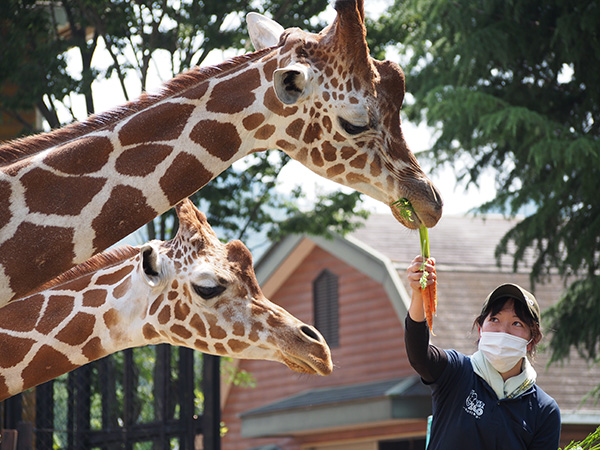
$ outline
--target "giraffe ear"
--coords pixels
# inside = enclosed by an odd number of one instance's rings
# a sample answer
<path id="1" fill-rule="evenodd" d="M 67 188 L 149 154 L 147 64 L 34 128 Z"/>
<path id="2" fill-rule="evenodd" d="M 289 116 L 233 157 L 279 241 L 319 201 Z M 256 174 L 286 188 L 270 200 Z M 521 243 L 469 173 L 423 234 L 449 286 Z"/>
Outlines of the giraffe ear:
<path id="1" fill-rule="evenodd" d="M 296 63 L 283 68 L 274 70 L 274 86 L 277 97 L 285 104 L 293 104 L 306 97 L 309 92 L 309 83 L 312 79 L 312 70 L 305 64 Z"/>
<path id="2" fill-rule="evenodd" d="M 160 265 L 160 255 L 156 246 L 151 243 L 148 243 L 140 247 L 140 251 L 142 262 L 141 273 L 146 282 L 152 287 L 156 287 L 161 283 L 162 277 Z"/>
<path id="3" fill-rule="evenodd" d="M 273 20 L 257 13 L 251 12 L 247 14 L 246 19 L 250 38 L 256 50 L 274 46 L 278 44 L 281 35 L 284 31 L 283 27 Z"/>

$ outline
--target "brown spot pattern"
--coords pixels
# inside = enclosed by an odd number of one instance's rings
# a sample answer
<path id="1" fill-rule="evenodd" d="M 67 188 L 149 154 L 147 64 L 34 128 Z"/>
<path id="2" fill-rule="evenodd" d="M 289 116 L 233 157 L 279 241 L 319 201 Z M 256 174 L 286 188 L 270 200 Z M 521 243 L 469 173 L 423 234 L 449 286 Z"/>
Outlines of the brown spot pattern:
<path id="1" fill-rule="evenodd" d="M 4 377 L 0 375 L 0 400 L 3 399 L 7 398 L 9 394 L 8 388 Z"/>
<path id="2" fill-rule="evenodd" d="M 25 174 L 21 177 L 21 182 L 25 190 L 25 199 L 30 211 L 45 214 L 55 214 L 65 216 L 77 216 L 81 211 L 98 193 L 107 181 L 103 178 L 95 178 L 83 176 L 59 176 L 43 169 L 35 168 Z"/>
<path id="3" fill-rule="evenodd" d="M 151 220 L 155 215 L 155 210 L 148 205 L 144 194 L 138 189 L 128 186 L 116 186 L 112 191 L 109 198 L 105 203 L 100 213 L 92 222 L 92 228 L 95 230 L 96 234 L 93 244 L 96 250 L 102 250 L 106 248 L 123 237 L 133 232 L 139 227 L 138 223 L 145 223 Z"/>
<path id="4" fill-rule="evenodd" d="M 177 335 L 182 337 L 184 339 L 188 339 L 192 337 L 192 333 L 186 328 L 185 327 L 178 324 L 175 324 L 170 327 L 171 332 Z"/>
<path id="5" fill-rule="evenodd" d="M 255 138 L 258 139 L 263 140 L 267 139 L 272 136 L 276 129 L 273 125 L 267 125 L 269 124 L 262 126 L 259 130 L 258 129 L 254 135 Z"/>
<path id="6" fill-rule="evenodd" d="M 195 107 L 190 105 L 175 103 L 161 103 L 154 107 L 143 111 L 143 113 L 132 116 L 128 122 L 126 122 L 119 132 L 119 138 L 122 145 L 126 146 L 157 141 L 166 141 L 178 138 L 187 122 Z"/>
<path id="7" fill-rule="evenodd" d="M 190 312 L 190 308 L 188 304 L 181 301 L 178 301 L 175 306 L 174 310 L 175 316 L 175 318 L 179 320 L 183 320 L 187 317 Z"/>
<path id="8" fill-rule="evenodd" d="M 322 154 L 324 159 L 329 162 L 335 161 L 337 159 L 336 148 L 329 143 L 328 142 L 324 142 L 322 146 Z"/>
<path id="9" fill-rule="evenodd" d="M 273 80 L 273 76 L 274 72 L 277 68 L 278 63 L 276 58 L 272 58 L 264 64 L 263 69 L 264 74 L 267 82 L 271 82 Z"/>
<path id="10" fill-rule="evenodd" d="M 84 293 L 82 297 L 82 306 L 87 307 L 98 307 L 105 303 L 107 294 L 107 291 L 102 289 L 94 289 Z"/>
<path id="11" fill-rule="evenodd" d="M 44 163 L 55 169 L 67 174 L 74 175 L 80 175 L 93 173 L 103 168 L 106 164 L 113 149 L 111 142 L 107 137 L 95 136 L 88 136 L 79 138 L 68 143 L 52 152 L 44 159 Z"/>
<path id="12" fill-rule="evenodd" d="M 38 286 L 71 268 L 75 253 L 67 251 L 56 253 L 55 248 L 67 249 L 72 246 L 73 236 L 73 231 L 65 228 L 46 226 L 39 226 L 28 223 L 21 223 L 12 238 L 0 245 L 0 263 L 4 266 L 6 275 L 11 279 L 11 288 L 17 297 L 27 294 L 32 286 Z M 35 247 L 23 244 L 27 242 L 36 242 Z"/>
<path id="13" fill-rule="evenodd" d="M 3 356 L 0 360 L 0 367 L 5 368 L 9 368 L 14 366 L 23 360 L 31 348 L 35 341 L 31 339 L 14 337 L 4 333 L 0 332 L 0 346 L 3 350 Z M 6 351 L 6 349 L 10 349 L 10 351 Z"/>
<path id="14" fill-rule="evenodd" d="M 105 355 L 106 351 L 102 345 L 100 337 L 94 337 L 82 347 L 82 354 L 90 361 L 94 361 Z"/>
<path id="15" fill-rule="evenodd" d="M 260 74 L 258 69 L 250 69 L 242 72 L 238 75 L 232 78 L 217 84 L 212 91 L 211 97 L 206 104 L 207 111 L 224 113 L 229 114 L 238 113 L 254 103 L 257 97 L 251 92 L 260 86 Z"/>
<path id="16" fill-rule="evenodd" d="M 226 331 L 216 323 L 218 323 L 217 317 L 211 314 L 207 314 L 206 317 L 209 327 L 209 333 L 212 338 L 217 340 L 224 339 L 227 335 Z"/>
<path id="17" fill-rule="evenodd" d="M 0 230 L 9 222 L 12 215 L 9 210 L 10 203 L 11 189 L 10 183 L 0 180 L 0 210 L 2 213 L 0 216 Z"/>
<path id="18" fill-rule="evenodd" d="M 210 120 L 206 119 L 198 122 L 194 127 L 190 134 L 190 138 L 208 151 L 212 155 L 224 161 L 228 161 L 238 152 L 242 142 L 235 126 L 231 123 L 220 122 L 215 120 Z"/>
<path id="19" fill-rule="evenodd" d="M 61 341 L 74 346 L 83 344 L 91 335 L 94 329 L 95 321 L 95 317 L 90 314 L 79 312 L 56 336 L 56 338 Z"/>
<path id="20" fill-rule="evenodd" d="M 304 120 L 300 118 L 298 118 L 290 123 L 286 129 L 286 133 L 290 136 L 295 139 L 299 139 L 300 136 L 302 132 L 304 125 Z"/>
<path id="21" fill-rule="evenodd" d="M 57 295 L 53 295 L 49 297 L 45 311 L 36 328 L 40 333 L 45 334 L 55 330 L 60 323 L 70 314 L 74 306 L 74 300 L 72 296 Z"/>
<path id="22" fill-rule="evenodd" d="M 327 174 L 327 178 L 331 179 L 332 178 L 339 175 L 345 171 L 345 168 L 343 164 L 337 164 L 327 169 L 326 176 Z"/>
<path id="23" fill-rule="evenodd" d="M 322 135 L 322 130 L 321 126 L 317 123 L 310 123 L 307 127 L 303 137 L 303 141 L 308 144 L 309 144 L 319 139 L 321 139 Z"/>
<path id="24" fill-rule="evenodd" d="M 121 282 L 118 286 L 114 288 L 113 293 L 114 298 L 118 299 L 122 297 L 126 294 L 127 294 L 131 286 L 131 279 L 132 278 L 128 277 L 126 279 Z"/>
<path id="25" fill-rule="evenodd" d="M 227 353 L 226 349 L 223 344 L 219 343 L 215 343 L 214 345 L 215 351 L 217 354 L 222 355 L 226 355 Z"/>
<path id="26" fill-rule="evenodd" d="M 149 311 L 150 315 L 154 315 L 156 312 L 158 308 L 162 303 L 164 299 L 164 295 L 162 294 L 160 294 L 153 302 L 151 306 Z"/>
<path id="27" fill-rule="evenodd" d="M 169 305 L 165 305 L 160 312 L 158 316 L 158 320 L 161 325 L 163 325 L 170 321 L 171 315 L 171 310 Z"/>
<path id="28" fill-rule="evenodd" d="M 345 160 L 347 160 L 353 157 L 357 152 L 356 150 L 351 147 L 346 147 L 346 146 L 342 148 L 341 153 L 341 157 Z"/>
<path id="29" fill-rule="evenodd" d="M 126 276 L 133 270 L 133 266 L 126 266 L 116 271 L 99 277 L 98 276 L 97 283 L 99 285 L 108 285 L 110 286 L 115 284 Z"/>
<path id="30" fill-rule="evenodd" d="M 243 323 L 238 321 L 235 321 L 233 325 L 233 335 L 240 336 L 244 336 L 245 332 L 245 327 Z"/>
<path id="31" fill-rule="evenodd" d="M 368 178 L 361 174 L 352 172 L 346 175 L 346 178 L 351 185 L 355 184 L 364 183 L 368 184 L 370 182 L 369 178 Z"/>
<path id="32" fill-rule="evenodd" d="M 117 159 L 115 163 L 115 167 L 118 172 L 124 175 L 135 176 L 146 176 L 154 171 L 157 165 L 170 155 L 173 150 L 173 146 L 157 144 L 144 144 L 124 151 Z"/>
<path id="33" fill-rule="evenodd" d="M 364 154 L 364 153 L 359 155 L 350 162 L 350 166 L 354 168 L 361 169 L 363 169 L 365 166 L 367 158 L 367 154 Z"/>
<path id="34" fill-rule="evenodd" d="M 209 81 L 205 81 L 187 90 L 181 94 L 181 98 L 182 97 L 193 99 L 198 99 L 202 98 L 205 94 L 207 90 L 209 85 Z"/>
<path id="35" fill-rule="evenodd" d="M 271 111 L 275 114 L 280 116 L 287 117 L 294 114 L 298 111 L 298 107 L 294 106 L 290 107 L 285 106 L 277 97 L 273 88 L 271 87 L 267 89 L 265 94 L 264 103 L 265 107 Z"/>
<path id="36" fill-rule="evenodd" d="M 151 324 L 145 324 L 143 327 L 142 331 L 144 336 L 146 340 L 152 340 L 156 339 L 160 337 L 160 335 L 156 330 Z"/>
<path id="37" fill-rule="evenodd" d="M 292 144 L 287 141 L 283 140 L 279 140 L 276 142 L 276 146 L 281 149 L 285 151 L 291 151 L 295 149 L 296 147 Z"/>
<path id="38" fill-rule="evenodd" d="M 25 382 L 25 387 L 27 388 L 35 384 L 52 379 L 60 375 L 68 372 L 78 367 L 71 363 L 66 356 L 47 345 L 43 345 L 34 357 L 31 362 L 23 371 L 22 375 Z"/>
<path id="39" fill-rule="evenodd" d="M 213 176 L 196 157 L 186 153 L 180 153 L 175 159 L 164 175 L 160 180 L 159 184 L 171 204 L 175 204 L 181 200 L 187 197 L 208 183 Z"/>
<path id="40" fill-rule="evenodd" d="M 207 343 L 203 341 L 197 339 L 194 343 L 194 347 L 199 351 L 207 353 L 209 349 Z"/>
<path id="41" fill-rule="evenodd" d="M 248 343 L 244 342 L 234 339 L 230 339 L 227 343 L 231 350 L 236 353 L 239 353 L 243 351 L 249 347 L 251 345 Z"/>
<path id="42" fill-rule="evenodd" d="M 310 153 L 312 162 L 314 166 L 320 167 L 324 166 L 324 162 L 323 158 L 321 154 L 317 148 L 313 148 Z"/>
<path id="43" fill-rule="evenodd" d="M 246 130 L 250 131 L 251 130 L 256 129 L 259 125 L 263 123 L 265 119 L 265 116 L 261 113 L 253 113 L 248 116 L 243 118 L 242 120 L 242 124 Z"/>
<path id="44" fill-rule="evenodd" d="M 198 314 L 195 314 L 190 321 L 190 326 L 194 328 L 202 338 L 207 336 L 206 332 L 206 328 L 204 323 Z"/>
<path id="45" fill-rule="evenodd" d="M 118 323 L 119 314 L 113 309 L 109 309 L 103 316 L 103 319 L 106 327 L 110 329 L 111 328 L 116 324 Z"/>
<path id="46" fill-rule="evenodd" d="M 36 295 L 27 299 L 27 308 L 23 308 L 22 302 L 16 302 L 10 303 L 3 307 L 0 316 L 0 329 L 3 329 L 20 332 L 25 332 L 32 331 L 35 327 L 40 310 L 41 311 L 44 301 L 44 295 Z"/>

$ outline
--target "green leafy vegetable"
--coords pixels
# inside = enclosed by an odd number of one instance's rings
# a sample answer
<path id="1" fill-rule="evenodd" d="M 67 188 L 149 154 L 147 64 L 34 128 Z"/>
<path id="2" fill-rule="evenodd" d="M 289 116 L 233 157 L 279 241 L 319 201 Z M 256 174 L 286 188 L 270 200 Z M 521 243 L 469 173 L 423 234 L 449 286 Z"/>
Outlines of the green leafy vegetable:
<path id="1" fill-rule="evenodd" d="M 429 274 L 425 269 L 425 262 L 430 256 L 428 230 L 425 225 L 421 224 L 419 227 L 419 233 L 421 248 L 421 253 L 423 257 L 422 269 L 423 273 L 419 281 L 422 289 L 427 288 L 427 278 Z M 413 218 L 414 210 L 409 200 L 405 198 L 401 198 L 391 205 L 398 207 L 403 218 L 409 221 L 414 221 Z"/>

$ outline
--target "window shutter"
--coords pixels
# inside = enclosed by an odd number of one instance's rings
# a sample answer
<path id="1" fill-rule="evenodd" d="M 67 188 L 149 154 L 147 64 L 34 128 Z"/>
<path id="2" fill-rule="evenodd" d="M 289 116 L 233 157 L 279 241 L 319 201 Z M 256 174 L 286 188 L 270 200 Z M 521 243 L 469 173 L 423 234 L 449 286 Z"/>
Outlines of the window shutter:
<path id="1" fill-rule="evenodd" d="M 313 294 L 314 322 L 315 326 L 321 333 L 330 347 L 335 347 L 339 346 L 339 316 L 338 311 L 339 307 L 338 302 L 338 276 L 327 270 L 323 270 L 313 282 Z"/>

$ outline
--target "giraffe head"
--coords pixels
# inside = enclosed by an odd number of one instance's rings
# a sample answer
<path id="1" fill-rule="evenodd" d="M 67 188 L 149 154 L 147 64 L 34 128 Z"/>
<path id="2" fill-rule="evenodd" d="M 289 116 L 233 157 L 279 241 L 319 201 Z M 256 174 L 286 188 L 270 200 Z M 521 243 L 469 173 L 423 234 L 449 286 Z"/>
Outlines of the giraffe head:
<path id="1" fill-rule="evenodd" d="M 291 156 L 318 174 L 364 193 L 390 206 L 395 217 L 407 227 L 416 229 L 421 223 L 433 227 L 441 217 L 442 203 L 440 194 L 423 172 L 403 136 L 400 124 L 400 110 L 405 92 L 404 75 L 398 64 L 390 61 L 377 61 L 370 57 L 365 35 L 363 0 L 336 0 L 335 5 L 337 16 L 334 22 L 318 34 L 309 33 L 296 28 L 285 29 L 272 20 L 252 12 L 247 17 L 250 36 L 256 50 L 271 47 L 278 53 L 277 66 L 272 77 L 272 87 L 265 96 L 265 105 L 274 104 L 274 96 L 283 104 L 283 115 L 295 113 L 293 121 L 284 123 L 289 138 L 280 140 L 275 144 Z M 392 204 L 400 198 L 407 198 L 414 207 L 417 216 L 415 221 L 406 221 Z"/>
<path id="2" fill-rule="evenodd" d="M 321 334 L 313 327 L 302 322 L 280 307 L 269 301 L 262 293 L 255 276 L 250 252 L 239 240 L 224 244 L 219 240 L 202 213 L 187 199 L 177 206 L 179 229 L 175 238 L 168 242 L 151 242 L 141 247 L 139 272 L 153 291 L 158 305 L 150 304 L 148 314 L 150 320 L 143 330 L 146 338 L 162 336 L 175 345 L 182 345 L 208 353 L 246 359 L 262 359 L 279 361 L 295 371 L 303 373 L 326 375 L 332 371 L 330 350 Z"/>

